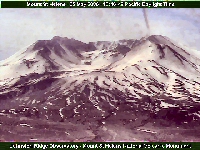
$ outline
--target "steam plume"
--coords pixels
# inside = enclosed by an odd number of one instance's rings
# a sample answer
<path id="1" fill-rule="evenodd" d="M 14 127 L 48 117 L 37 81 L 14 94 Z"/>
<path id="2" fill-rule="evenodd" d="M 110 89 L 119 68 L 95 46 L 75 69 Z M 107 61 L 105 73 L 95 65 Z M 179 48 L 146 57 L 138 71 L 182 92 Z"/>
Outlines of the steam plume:
<path id="1" fill-rule="evenodd" d="M 151 35 L 150 34 L 150 29 L 149 25 L 148 18 L 146 11 L 145 7 L 144 9 L 143 7 L 143 15 L 145 20 L 146 26 L 148 30 L 147 36 Z"/>

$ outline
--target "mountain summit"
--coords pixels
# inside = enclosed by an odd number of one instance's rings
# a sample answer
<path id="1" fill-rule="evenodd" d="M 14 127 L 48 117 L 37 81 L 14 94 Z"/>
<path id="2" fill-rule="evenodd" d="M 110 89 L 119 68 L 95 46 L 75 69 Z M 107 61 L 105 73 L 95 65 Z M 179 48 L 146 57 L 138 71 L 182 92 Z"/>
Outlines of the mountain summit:
<path id="1" fill-rule="evenodd" d="M 0 62 L 0 68 L 1 72 L 0 77 L 0 110 L 3 116 L 10 115 L 13 117 L 26 117 L 33 120 L 53 121 L 58 124 L 69 124 L 69 122 L 80 126 L 79 130 L 86 125 L 94 136 L 91 141 L 113 140 L 122 141 L 131 138 L 126 136 L 120 136 L 118 131 L 111 131 L 110 127 L 114 128 L 118 128 L 128 132 L 132 129 L 139 129 L 139 127 L 151 128 L 155 127 L 160 128 L 166 127 L 177 128 L 188 128 L 199 125 L 200 79 L 200 59 L 194 55 L 189 51 L 179 47 L 168 38 L 160 35 L 154 35 L 138 40 L 101 41 L 85 43 L 74 39 L 63 38 L 57 36 L 50 40 L 41 40 L 36 42 L 26 49 L 17 53 L 6 60 Z M 102 135 L 107 129 L 112 136 L 111 139 Z M 162 137 L 157 137 L 157 141 L 163 141 Z M 65 138 L 74 139 L 68 136 Z M 138 137 L 139 141 L 143 139 Z M 172 141 L 176 140 L 174 136 Z"/>

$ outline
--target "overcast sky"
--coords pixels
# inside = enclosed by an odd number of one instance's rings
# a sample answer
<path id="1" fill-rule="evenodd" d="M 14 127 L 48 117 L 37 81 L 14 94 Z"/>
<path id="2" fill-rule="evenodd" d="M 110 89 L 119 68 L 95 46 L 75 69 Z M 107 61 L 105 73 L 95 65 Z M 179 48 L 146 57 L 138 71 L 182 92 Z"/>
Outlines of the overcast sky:
<path id="1" fill-rule="evenodd" d="M 136 39 L 139 39 L 147 34 L 147 30 L 142 9 L 130 9 L 110 9 L 112 8 L 104 9 L 77 9 L 72 9 L 0 9 L 0 61 L 12 55 L 21 49 L 33 43 L 37 40 L 45 40 L 50 39 L 55 36 L 59 36 L 73 38 L 85 42 L 103 40 Z M 167 36 L 175 41 L 180 42 L 195 49 L 200 50 L 200 9 L 159 9 L 147 9 L 149 24 L 151 30 L 151 34 L 158 34 Z"/>

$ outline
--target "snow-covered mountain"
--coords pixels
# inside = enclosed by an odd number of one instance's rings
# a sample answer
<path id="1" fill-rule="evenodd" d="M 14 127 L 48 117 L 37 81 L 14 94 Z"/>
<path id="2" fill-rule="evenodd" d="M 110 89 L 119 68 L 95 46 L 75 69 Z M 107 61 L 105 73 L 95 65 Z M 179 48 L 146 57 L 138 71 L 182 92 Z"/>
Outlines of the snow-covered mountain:
<path id="1" fill-rule="evenodd" d="M 32 118 L 40 118 L 54 121 L 71 122 L 78 124 L 91 124 L 98 127 L 111 123 L 121 123 L 128 126 L 140 126 L 152 121 L 156 126 L 169 126 L 178 125 L 186 127 L 193 125 L 199 124 L 200 108 L 200 55 L 196 55 L 190 50 L 179 47 L 168 38 L 160 35 L 153 35 L 139 40 L 101 41 L 86 43 L 72 39 L 56 37 L 50 40 L 40 41 L 36 42 L 26 49 L 20 51 L 6 60 L 0 62 L 0 111 L 5 114 L 12 114 L 16 116 L 26 116 Z"/>

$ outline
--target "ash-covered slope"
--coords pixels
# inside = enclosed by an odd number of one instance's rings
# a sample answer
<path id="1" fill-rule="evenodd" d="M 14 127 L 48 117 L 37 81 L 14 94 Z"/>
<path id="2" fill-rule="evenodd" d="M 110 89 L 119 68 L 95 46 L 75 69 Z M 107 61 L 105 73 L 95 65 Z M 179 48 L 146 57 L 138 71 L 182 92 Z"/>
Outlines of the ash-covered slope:
<path id="1" fill-rule="evenodd" d="M 138 40 L 123 40 L 112 42 L 107 42 L 85 43 L 72 39 L 56 37 L 48 41 L 38 41 L 24 51 L 20 52 L 9 59 L 1 62 L 0 66 L 0 70 L 3 70 L 0 76 L 0 109 L 2 113 L 12 114 L 16 116 L 24 116 L 64 122 L 71 122 L 81 124 L 90 124 L 92 129 L 110 124 L 121 124 L 128 128 L 132 128 L 145 125 L 150 122 L 158 126 L 178 126 L 190 127 L 199 124 L 200 78 L 200 58 L 193 55 L 188 51 L 177 46 L 165 37 L 156 35 Z"/>
<path id="2" fill-rule="evenodd" d="M 69 69 L 75 65 L 81 64 L 81 61 L 83 58 L 81 54 L 82 51 L 86 52 L 95 50 L 96 49 L 94 45 L 83 43 L 83 42 L 72 39 L 57 37 L 52 38 L 54 39 L 48 40 L 40 40 L 36 42 L 25 50 L 22 50 L 9 58 L 6 60 L 1 62 L 0 65 L 1 69 L 4 74 L 1 74 L 0 80 L 7 78 L 17 77 L 18 76 L 22 75 L 26 75 L 30 73 L 42 73 L 46 71 L 63 70 Z M 5 70 L 6 72 L 3 71 Z"/>

